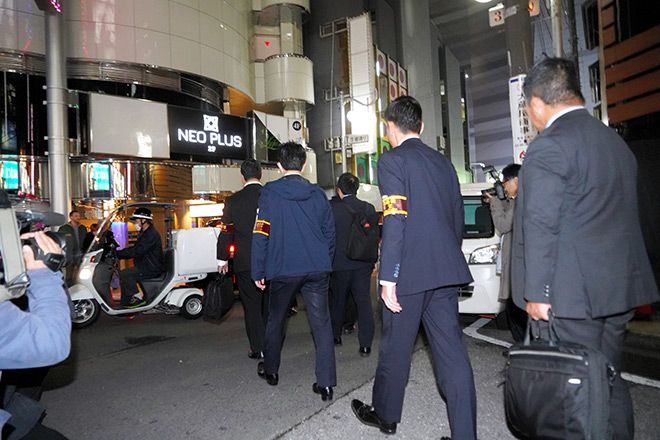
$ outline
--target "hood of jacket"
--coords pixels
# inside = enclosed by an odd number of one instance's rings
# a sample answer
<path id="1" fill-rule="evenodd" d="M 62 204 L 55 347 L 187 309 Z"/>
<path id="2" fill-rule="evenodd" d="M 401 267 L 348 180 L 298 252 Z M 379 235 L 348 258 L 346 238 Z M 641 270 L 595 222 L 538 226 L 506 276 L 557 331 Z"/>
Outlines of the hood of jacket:
<path id="1" fill-rule="evenodd" d="M 288 175 L 268 184 L 270 190 L 277 194 L 283 199 L 295 201 L 303 201 L 311 198 L 314 193 L 318 191 L 318 188 L 303 177 L 299 175 Z"/>

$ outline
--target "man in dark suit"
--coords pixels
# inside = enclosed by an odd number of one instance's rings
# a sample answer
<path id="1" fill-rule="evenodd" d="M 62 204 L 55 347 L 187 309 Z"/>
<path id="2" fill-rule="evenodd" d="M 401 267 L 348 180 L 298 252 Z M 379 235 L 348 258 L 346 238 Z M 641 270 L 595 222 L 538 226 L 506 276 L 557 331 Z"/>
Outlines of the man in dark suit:
<path id="1" fill-rule="evenodd" d="M 476 439 L 476 395 L 472 370 L 458 320 L 458 286 L 471 282 L 472 278 L 461 249 L 464 225 L 463 203 L 456 173 L 450 161 L 437 151 L 430 148 L 418 138 L 423 128 L 421 106 L 413 97 L 403 96 L 393 101 L 385 112 L 388 139 L 394 149 L 383 154 L 378 163 L 379 186 L 383 201 L 384 217 L 380 272 L 381 297 L 385 306 L 383 310 L 383 332 L 372 397 L 372 407 L 354 399 L 351 406 L 359 420 L 388 434 L 396 433 L 396 425 L 401 419 L 403 400 L 410 369 L 411 355 L 421 322 L 424 326 L 431 350 L 437 383 L 445 398 L 452 436 L 458 440 Z"/>
<path id="2" fill-rule="evenodd" d="M 620 372 L 626 324 L 630 319 L 636 306 L 657 301 L 658 295 L 640 230 L 637 197 L 637 166 L 634 156 L 622 139 L 611 129 L 592 117 L 584 107 L 575 67 L 568 59 L 548 58 L 536 65 L 526 78 L 523 89 L 527 102 L 527 112 L 532 123 L 541 132 L 530 145 L 519 176 L 520 182 L 514 222 L 512 269 L 513 299 L 533 320 L 548 320 L 550 311 L 554 316 L 554 326 L 560 340 L 579 343 L 601 351 Z M 625 382 L 617 374 L 613 387 L 610 405 L 610 424 L 615 439 L 632 439 L 634 434 L 632 403 Z"/>
<path id="3" fill-rule="evenodd" d="M 65 284 L 69 287 L 75 283 L 79 267 L 82 260 L 84 251 L 83 245 L 87 231 L 86 227 L 80 223 L 81 215 L 77 209 L 73 209 L 69 214 L 69 222 L 59 227 L 58 232 L 65 234 L 66 242 L 66 256 L 67 258 L 65 274 Z"/>
<path id="4" fill-rule="evenodd" d="M 351 294 L 356 303 L 358 315 L 358 328 L 359 350 L 360 355 L 364 357 L 370 355 L 372 342 L 374 334 L 374 321 L 370 295 L 371 275 L 373 271 L 375 262 L 350 259 L 347 254 L 349 238 L 354 213 L 364 213 L 367 221 L 366 227 L 373 230 L 377 239 L 378 221 L 378 216 L 373 205 L 356 197 L 359 186 L 359 179 L 350 173 L 344 173 L 338 178 L 336 190 L 338 197 L 334 198 L 330 202 L 334 217 L 336 234 L 336 249 L 333 261 L 333 272 L 331 278 L 331 310 L 334 340 L 335 345 L 340 345 L 342 341 L 341 336 L 347 301 Z M 378 243 L 374 242 L 374 252 L 376 256 Z"/>
<path id="5" fill-rule="evenodd" d="M 259 201 L 259 209 L 252 242 L 252 277 L 259 288 L 264 290 L 266 281 L 270 280 L 269 314 L 266 329 L 264 349 L 264 361 L 258 364 L 258 375 L 274 386 L 278 384 L 282 345 L 285 334 L 285 318 L 292 298 L 300 291 L 303 296 L 316 348 L 316 381 L 311 388 L 325 401 L 333 398 L 333 388 L 336 384 L 336 367 L 330 315 L 328 305 L 328 283 L 335 246 L 335 231 L 331 208 L 322 189 L 306 180 L 302 175 L 306 160 L 306 152 L 300 144 L 288 142 L 280 146 L 278 167 L 285 176 L 264 186 Z"/>
<path id="6" fill-rule="evenodd" d="M 217 244 L 218 272 L 227 273 L 231 245 L 235 245 L 233 268 L 236 275 L 241 301 L 244 306 L 246 331 L 250 346 L 248 357 L 255 359 L 263 358 L 263 349 L 267 308 L 266 294 L 259 291 L 254 284 L 251 277 L 251 251 L 253 230 L 256 219 L 258 202 L 262 187 L 260 180 L 262 175 L 261 166 L 256 160 L 250 159 L 243 161 L 240 170 L 245 187 L 225 200 L 221 229 Z"/>

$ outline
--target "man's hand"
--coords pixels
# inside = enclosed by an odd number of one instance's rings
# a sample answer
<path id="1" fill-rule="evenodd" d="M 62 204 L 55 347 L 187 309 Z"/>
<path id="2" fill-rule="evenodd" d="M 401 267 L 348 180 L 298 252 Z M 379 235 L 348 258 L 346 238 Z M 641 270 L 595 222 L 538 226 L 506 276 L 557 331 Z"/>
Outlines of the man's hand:
<path id="1" fill-rule="evenodd" d="M 254 281 L 256 286 L 261 290 L 264 290 L 266 286 L 265 279 L 262 278 L 262 279 Z"/>
<path id="2" fill-rule="evenodd" d="M 45 232 L 39 232 L 29 233 L 21 235 L 21 239 L 25 239 L 34 238 L 37 244 L 45 256 L 49 253 L 56 254 L 62 254 L 62 250 L 58 244 L 44 233 Z M 32 248 L 24 245 L 22 249 L 27 271 L 47 268 L 46 264 L 40 260 L 36 260 Z"/>
<path id="3" fill-rule="evenodd" d="M 396 285 L 388 286 L 384 284 L 381 288 L 381 298 L 388 309 L 394 313 L 398 313 L 402 311 L 402 308 L 398 302 L 396 292 Z"/>
<path id="4" fill-rule="evenodd" d="M 526 311 L 531 318 L 536 321 L 540 320 L 547 321 L 549 320 L 549 312 L 551 308 L 551 305 L 547 303 L 535 302 L 528 302 L 526 306 Z"/>
<path id="5" fill-rule="evenodd" d="M 218 263 L 218 272 L 221 273 L 226 274 L 228 271 L 228 262 L 224 262 L 224 264 L 220 263 Z"/>

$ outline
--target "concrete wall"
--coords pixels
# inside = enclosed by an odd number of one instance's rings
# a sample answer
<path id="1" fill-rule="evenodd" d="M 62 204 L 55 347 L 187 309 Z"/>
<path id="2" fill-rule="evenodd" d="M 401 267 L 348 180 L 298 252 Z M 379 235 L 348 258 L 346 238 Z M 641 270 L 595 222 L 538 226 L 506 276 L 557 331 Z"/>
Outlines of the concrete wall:
<path id="1" fill-rule="evenodd" d="M 438 122 L 442 115 L 435 113 L 439 105 L 440 96 L 438 83 L 440 79 L 437 56 L 437 40 L 430 21 L 428 0 L 401 0 L 399 13 L 401 32 L 401 64 L 408 69 L 409 88 L 408 93 L 419 101 L 422 107 L 425 129 L 421 139 L 432 148 L 437 148 L 436 136 L 442 135 L 442 124 Z"/>

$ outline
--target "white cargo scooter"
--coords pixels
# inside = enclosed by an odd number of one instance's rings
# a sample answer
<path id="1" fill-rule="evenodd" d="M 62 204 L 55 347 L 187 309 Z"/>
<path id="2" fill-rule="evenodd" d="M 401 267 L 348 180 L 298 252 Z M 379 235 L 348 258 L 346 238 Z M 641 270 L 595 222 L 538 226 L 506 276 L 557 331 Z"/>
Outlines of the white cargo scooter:
<path id="1" fill-rule="evenodd" d="M 98 317 L 101 310 L 110 316 L 122 316 L 154 310 L 170 314 L 178 313 L 189 320 L 201 317 L 203 289 L 191 284 L 206 279 L 208 274 L 217 272 L 217 262 L 215 253 L 217 237 L 220 231 L 218 228 L 202 228 L 171 231 L 170 226 L 172 204 L 160 203 L 129 203 L 116 208 L 100 225 L 92 243 L 84 256 L 77 277 L 77 283 L 68 289 L 74 308 L 73 327 L 81 328 L 91 325 Z M 106 242 L 107 234 L 113 220 L 127 218 L 126 211 L 131 211 L 139 207 L 146 207 L 152 210 L 165 210 L 166 246 L 164 251 L 165 261 L 165 272 L 158 278 L 140 280 L 139 284 L 147 304 L 136 308 L 122 308 L 112 305 L 111 284 L 112 278 L 117 269 L 116 253 L 113 246 Z"/>

